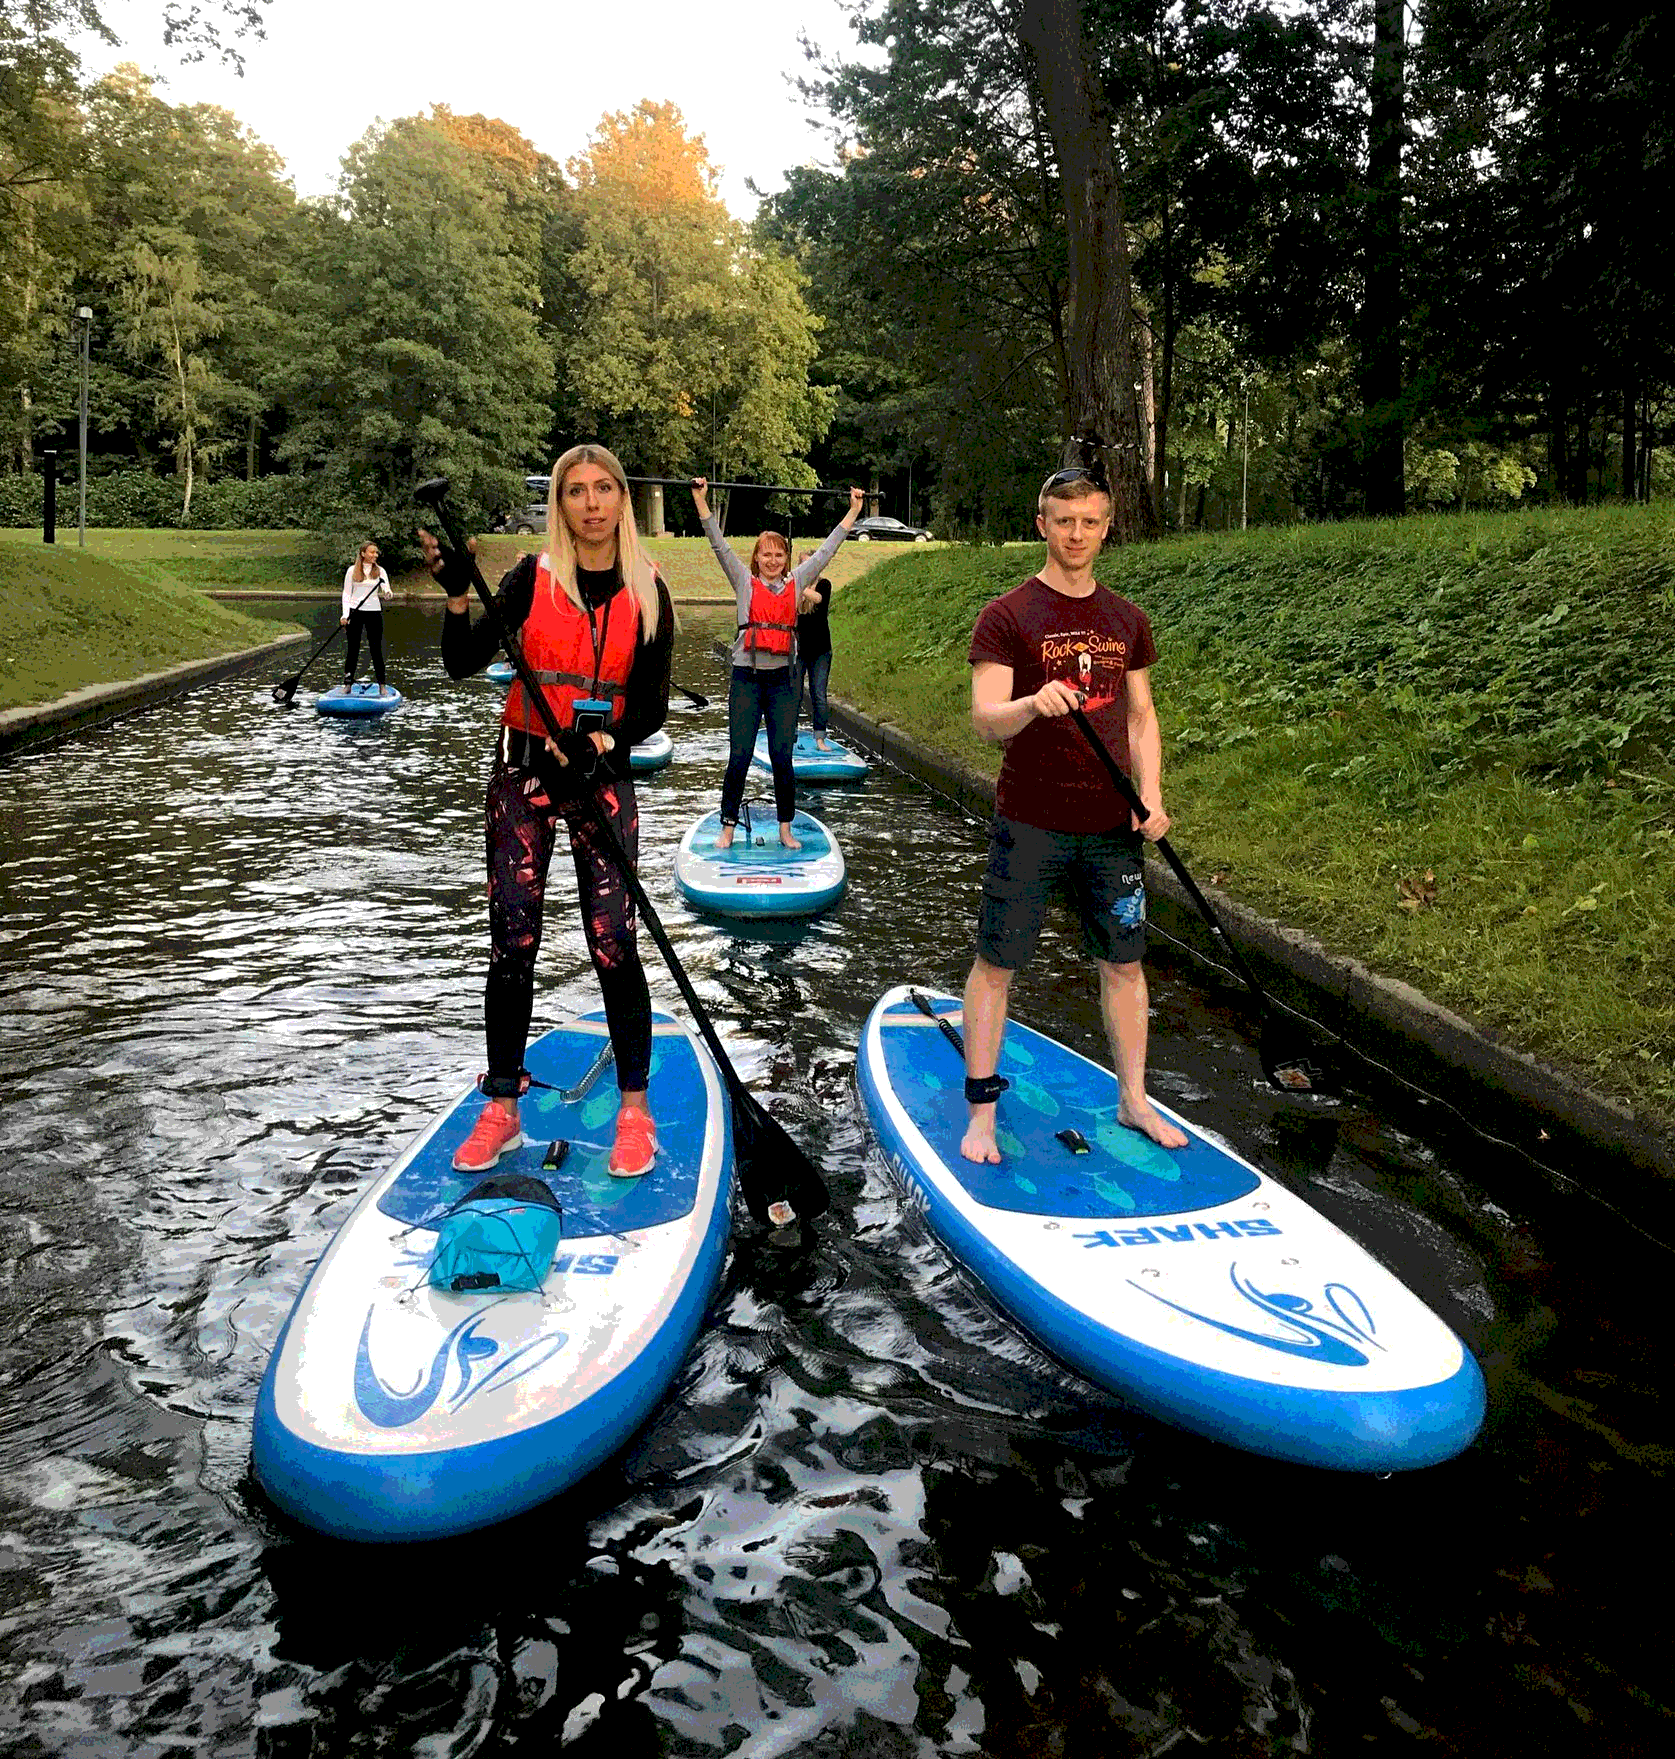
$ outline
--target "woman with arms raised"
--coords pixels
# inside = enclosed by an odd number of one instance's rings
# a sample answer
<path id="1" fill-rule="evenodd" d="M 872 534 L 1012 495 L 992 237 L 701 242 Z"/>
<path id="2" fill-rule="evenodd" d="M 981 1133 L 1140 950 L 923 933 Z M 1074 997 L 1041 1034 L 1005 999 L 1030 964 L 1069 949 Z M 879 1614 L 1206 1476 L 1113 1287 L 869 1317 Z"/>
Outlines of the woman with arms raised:
<path id="1" fill-rule="evenodd" d="M 538 557 L 522 556 L 500 582 L 496 603 L 565 732 L 555 743 L 519 682 L 508 693 L 487 793 L 486 814 L 491 952 L 484 998 L 488 1069 L 480 1084 L 488 1103 L 453 1162 L 458 1171 L 481 1172 L 522 1142 L 517 1102 L 529 1083 L 523 1064 L 532 1011 L 535 962 L 542 934 L 545 884 L 561 817 L 574 859 L 583 929 L 603 995 L 621 1098 L 609 1171 L 622 1178 L 648 1172 L 658 1148 L 647 1095 L 652 1039 L 650 993 L 637 950 L 635 913 L 621 869 L 594 819 L 595 803 L 631 861 L 637 861 L 638 813 L 629 766 L 630 748 L 661 728 L 667 712 L 674 619 L 668 591 L 639 544 L 626 477 L 615 455 L 599 445 L 577 445 L 560 456 L 551 475 L 546 550 Z M 421 532 L 427 561 L 449 595 L 441 642 L 444 666 L 456 680 L 482 670 L 500 649 L 500 632 L 489 619 L 470 620 L 470 566 Z"/>
<path id="2" fill-rule="evenodd" d="M 734 589 L 738 634 L 733 646 L 729 706 L 730 751 L 720 804 L 722 831 L 716 845 L 723 850 L 731 845 L 758 729 L 765 719 L 781 844 L 793 849 L 801 846 L 790 830 L 796 806 L 792 758 L 798 709 L 798 675 L 793 663 L 799 602 L 804 587 L 816 580 L 851 531 L 864 503 L 864 490 L 851 487 L 849 510 L 817 551 L 789 574 L 790 543 L 780 532 L 764 531 L 757 538 L 748 568 L 725 541 L 708 504 L 706 477 L 692 480 L 692 496 L 710 545 Z"/>

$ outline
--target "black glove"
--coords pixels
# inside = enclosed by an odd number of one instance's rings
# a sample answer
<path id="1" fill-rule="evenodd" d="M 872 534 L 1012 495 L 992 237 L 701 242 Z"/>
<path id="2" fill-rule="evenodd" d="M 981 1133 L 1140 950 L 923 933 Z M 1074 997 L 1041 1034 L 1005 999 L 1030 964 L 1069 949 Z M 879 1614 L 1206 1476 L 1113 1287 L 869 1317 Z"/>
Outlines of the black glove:
<path id="1" fill-rule="evenodd" d="M 576 798 L 587 791 L 601 771 L 600 756 L 589 735 L 572 731 L 559 737 L 557 744 L 566 761 L 563 765 L 543 746 L 535 767 L 548 798 L 555 803 Z"/>
<path id="2" fill-rule="evenodd" d="M 433 569 L 433 576 L 449 598 L 468 595 L 473 591 L 474 579 L 470 558 L 454 550 L 443 548 L 439 550 L 440 569 Z"/>

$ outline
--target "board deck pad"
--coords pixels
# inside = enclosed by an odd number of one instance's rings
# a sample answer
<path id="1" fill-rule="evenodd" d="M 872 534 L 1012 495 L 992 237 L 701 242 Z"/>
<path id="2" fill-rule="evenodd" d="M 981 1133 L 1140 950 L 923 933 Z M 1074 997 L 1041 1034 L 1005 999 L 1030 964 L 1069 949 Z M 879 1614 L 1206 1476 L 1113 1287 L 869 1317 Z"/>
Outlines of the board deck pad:
<path id="1" fill-rule="evenodd" d="M 670 1032 L 654 1033 L 650 1079 L 660 1123 L 658 1155 L 651 1172 L 633 1180 L 613 1177 L 607 1169 L 619 1099 L 613 1064 L 606 1066 L 585 1098 L 565 1106 L 558 1093 L 534 1086 L 519 1102 L 525 1146 L 501 1157 L 492 1172 L 525 1174 L 544 1180 L 562 1205 L 565 1240 L 641 1230 L 688 1216 L 696 1199 L 701 1141 L 676 1121 L 703 1114 L 702 1075 L 691 1058 L 670 1058 Z M 467 1099 L 447 1118 L 378 1200 L 379 1209 L 406 1226 L 429 1226 L 481 1176 L 454 1171 L 451 1157 L 473 1127 L 482 1103 Z M 578 1023 L 565 1032 L 546 1035 L 529 1047 L 525 1064 L 533 1077 L 559 1090 L 577 1086 L 607 1038 L 601 1023 Z M 571 1144 L 558 1171 L 543 1170 L 542 1162 L 555 1138 Z"/>
<path id="2" fill-rule="evenodd" d="M 886 1011 L 892 1029 L 883 1044 L 892 1082 L 936 1152 L 974 1199 L 986 1206 L 1025 1214 L 1090 1217 L 1166 1215 L 1213 1207 L 1250 1192 L 1259 1182 L 1255 1173 L 1193 1135 L 1185 1151 L 1168 1152 L 1118 1120 L 1117 1094 L 1091 1106 L 1085 1074 L 1065 1059 L 1038 1057 L 1026 1032 L 1012 1031 L 1003 1044 L 998 1073 L 1010 1083 L 997 1110 L 997 1140 L 1004 1158 L 999 1165 L 969 1161 L 959 1152 L 967 1120 L 963 1064 L 939 1028 L 909 1000 Z M 1058 1139 L 1057 1131 L 1074 1128 L 1089 1150 L 1080 1154 Z M 936 1010 L 959 1025 L 959 1004 L 945 997 Z"/>
<path id="3" fill-rule="evenodd" d="M 1018 1324 L 1080 1374 L 1168 1422 L 1260 1454 L 1334 1469 L 1385 1472 L 1436 1464 L 1468 1447 L 1482 1423 L 1487 1401 L 1481 1370 L 1458 1336 L 1384 1265 L 1302 1199 L 1164 1105 L 1157 1108 L 1187 1132 L 1187 1147 L 1168 1151 L 1117 1122 L 1118 1081 L 1111 1071 L 1015 1020 L 1008 1025 L 998 1072 L 1011 1083 L 996 1105 L 1000 1165 L 967 1162 L 959 1151 L 966 1125 L 963 1060 L 904 984 L 879 999 L 863 1030 L 857 1082 L 882 1149 L 932 1230 Z M 920 991 L 937 1015 L 957 1025 L 962 1011 L 955 997 Z M 1058 1132 L 1075 1131 L 1087 1152 L 1074 1152 Z"/>
<path id="4" fill-rule="evenodd" d="M 827 736 L 832 749 L 821 750 L 811 729 L 799 729 L 793 745 L 792 756 L 793 772 L 798 781 L 813 783 L 824 781 L 852 781 L 864 779 L 870 768 L 868 761 L 847 747 Z M 759 770 L 772 771 L 765 730 L 758 733 L 753 754 L 753 765 Z"/>

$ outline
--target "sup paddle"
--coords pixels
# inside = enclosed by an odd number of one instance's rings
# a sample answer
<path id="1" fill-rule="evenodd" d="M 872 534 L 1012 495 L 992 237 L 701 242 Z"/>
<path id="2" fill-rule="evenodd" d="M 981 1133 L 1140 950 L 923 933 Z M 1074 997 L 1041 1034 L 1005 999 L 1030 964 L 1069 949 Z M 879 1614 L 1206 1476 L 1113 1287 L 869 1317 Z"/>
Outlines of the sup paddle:
<path id="1" fill-rule="evenodd" d="M 272 701 L 290 707 L 301 678 L 306 671 L 336 638 L 344 626 L 341 620 L 311 653 L 297 673 L 275 685 L 272 691 Z M 354 607 L 354 611 L 359 611 L 376 596 L 379 590 L 379 583 L 375 581 L 371 592 Z"/>
<path id="2" fill-rule="evenodd" d="M 830 1204 L 822 1176 L 792 1138 L 748 1090 L 730 1060 L 708 1015 L 594 790 L 580 796 L 683 997 L 727 1087 L 731 1103 L 735 1158 L 746 1207 L 756 1220 L 779 1230 L 822 1214 Z M 431 510 L 451 549 L 470 570 L 475 591 L 525 690 L 555 742 L 565 734 L 515 639 L 506 628 L 466 537 L 446 505 L 448 478 L 437 478 L 417 486 L 413 498 Z"/>
<path id="3" fill-rule="evenodd" d="M 672 688 L 678 692 L 689 701 L 691 705 L 699 709 L 703 709 L 709 707 L 709 699 L 701 694 L 690 689 L 676 682 L 671 681 Z"/>
<path id="4" fill-rule="evenodd" d="M 1259 1052 L 1264 1075 L 1277 1088 L 1287 1093 L 1310 1095 L 1322 1100 L 1342 1100 L 1341 1088 L 1301 1034 L 1281 1018 L 1253 970 L 1231 940 L 1205 897 L 1165 835 L 1153 841 L 1256 1001 L 1261 1030 Z M 1095 752 L 1112 783 L 1138 820 L 1145 821 L 1150 815 L 1128 776 L 1123 772 L 1081 708 L 1071 708 L 1070 716 Z"/>

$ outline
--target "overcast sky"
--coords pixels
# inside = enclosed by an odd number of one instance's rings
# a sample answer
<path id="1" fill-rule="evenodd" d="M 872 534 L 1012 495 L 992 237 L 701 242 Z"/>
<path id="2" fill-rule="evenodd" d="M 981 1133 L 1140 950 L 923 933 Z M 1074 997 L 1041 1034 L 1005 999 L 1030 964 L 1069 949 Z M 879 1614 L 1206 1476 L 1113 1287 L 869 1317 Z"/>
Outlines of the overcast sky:
<path id="1" fill-rule="evenodd" d="M 160 94 L 173 103 L 209 102 L 225 107 L 280 154 L 300 196 L 320 195 L 335 189 L 341 157 L 373 121 L 428 111 L 433 103 L 503 118 L 561 164 L 582 148 L 604 112 L 627 110 L 643 97 L 679 105 L 690 132 L 703 134 L 728 207 L 742 219 L 755 212 L 746 179 L 769 191 L 782 186 L 784 169 L 806 162 L 830 163 L 833 152 L 789 82 L 809 67 L 797 42 L 800 31 L 825 50 L 854 48 L 840 0 L 718 0 L 704 6 L 667 0 L 617 0 L 583 5 L 574 0 L 454 0 L 270 0 L 265 39 L 244 42 L 245 77 L 210 61 L 184 67 L 160 41 L 155 0 L 104 0 L 102 8 L 122 47 L 83 43 L 84 67 L 93 74 L 130 60 L 160 80 Z"/>

